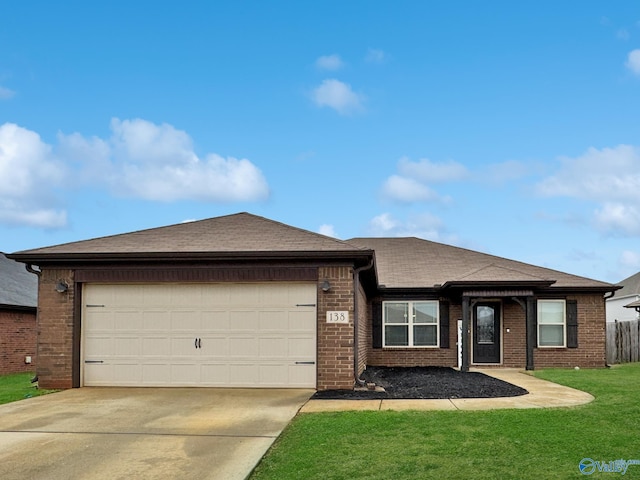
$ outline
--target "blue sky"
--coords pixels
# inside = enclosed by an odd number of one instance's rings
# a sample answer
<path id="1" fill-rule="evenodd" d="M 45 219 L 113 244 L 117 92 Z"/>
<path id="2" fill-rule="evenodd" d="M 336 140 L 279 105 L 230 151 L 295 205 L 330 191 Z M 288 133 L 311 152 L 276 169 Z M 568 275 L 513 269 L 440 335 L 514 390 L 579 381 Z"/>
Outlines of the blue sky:
<path id="1" fill-rule="evenodd" d="M 362 2 L 205 1 L 11 2 L 2 7 L 0 39 L 0 251 L 9 252 L 245 211 L 342 239 L 361 236 L 418 236 L 614 283 L 640 270 L 640 6 L 637 1 L 541 1 Z"/>

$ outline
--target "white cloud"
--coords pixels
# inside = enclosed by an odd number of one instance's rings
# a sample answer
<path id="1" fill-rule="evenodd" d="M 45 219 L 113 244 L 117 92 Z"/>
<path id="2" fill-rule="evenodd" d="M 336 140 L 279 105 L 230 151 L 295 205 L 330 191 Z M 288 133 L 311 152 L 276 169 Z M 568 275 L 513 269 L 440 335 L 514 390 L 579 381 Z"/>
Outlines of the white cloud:
<path id="1" fill-rule="evenodd" d="M 454 242 L 454 238 L 445 234 L 443 221 L 438 217 L 429 213 L 420 214 L 411 217 L 405 221 L 400 220 L 387 213 L 383 213 L 373 218 L 369 224 L 369 231 L 372 236 L 379 237 L 416 237 L 436 241 L 443 241 Z"/>
<path id="2" fill-rule="evenodd" d="M 636 75 L 640 75 L 640 49 L 636 49 L 631 51 L 628 55 L 627 61 L 625 65 L 630 70 Z"/>
<path id="3" fill-rule="evenodd" d="M 464 165 L 451 160 L 439 163 L 430 161 L 429 159 L 422 159 L 417 162 L 411 162 L 408 158 L 404 157 L 398 161 L 398 172 L 404 176 L 413 177 L 425 182 L 443 182 L 462 179 L 468 176 L 469 172 Z"/>
<path id="4" fill-rule="evenodd" d="M 341 58 L 338 54 L 333 54 L 331 55 L 321 56 L 317 59 L 315 63 L 316 67 L 323 70 L 336 71 L 344 67 L 344 63 Z"/>
<path id="5" fill-rule="evenodd" d="M 500 184 L 520 179 L 528 175 L 532 169 L 530 164 L 523 162 L 514 160 L 511 160 L 500 163 L 492 164 L 487 167 L 486 174 L 482 177 L 494 184 Z"/>
<path id="6" fill-rule="evenodd" d="M 621 28 L 616 31 L 616 37 L 621 40 L 629 40 L 630 36 L 630 35 L 629 31 L 625 28 Z"/>
<path id="7" fill-rule="evenodd" d="M 364 107 L 364 96 L 353 91 L 350 85 L 335 79 L 325 79 L 322 84 L 313 90 L 311 97 L 314 102 L 320 107 L 328 107 L 333 109 L 342 115 L 346 115 L 362 111 Z"/>
<path id="8" fill-rule="evenodd" d="M 640 148 L 628 145 L 620 145 L 616 147 L 599 149 L 591 148 L 581 156 L 576 158 L 560 158 L 561 167 L 557 173 L 545 179 L 536 186 L 537 193 L 549 197 L 562 196 L 595 202 L 601 205 L 594 211 L 594 223 L 600 230 L 617 235 L 640 235 Z"/>
<path id="9" fill-rule="evenodd" d="M 438 200 L 439 196 L 434 190 L 412 178 L 409 178 L 397 175 L 392 175 L 384 182 L 382 189 L 382 193 L 384 197 L 397 201 L 410 203 L 411 202 Z"/>
<path id="10" fill-rule="evenodd" d="M 453 161 L 437 163 L 424 158 L 415 163 L 404 157 L 398 161 L 398 174 L 391 175 L 383 184 L 381 193 L 383 197 L 390 200 L 408 203 L 433 201 L 448 202 L 452 199 L 448 196 L 442 196 L 427 184 L 432 183 L 440 183 L 459 180 L 466 178 L 470 172 L 463 165 Z"/>
<path id="11" fill-rule="evenodd" d="M 318 232 L 323 235 L 335 238 L 337 238 L 337 236 L 333 225 L 328 224 L 324 224 L 319 227 L 319 231 Z"/>
<path id="12" fill-rule="evenodd" d="M 190 135 L 167 124 L 158 125 L 141 119 L 123 120 L 114 119 L 111 124 L 112 133 L 111 138 L 85 137 L 78 133 L 66 135 L 59 132 L 57 145 L 51 146 L 42 141 L 37 133 L 10 123 L 0 124 L 0 223 L 23 225 L 45 228 L 59 228 L 67 225 L 67 213 L 60 207 L 59 190 L 87 187 L 102 188 L 121 195 L 156 201 L 194 200 L 208 202 L 259 201 L 269 197 L 269 187 L 261 171 L 247 159 L 225 158 L 214 153 L 200 157 L 195 153 Z"/>
<path id="13" fill-rule="evenodd" d="M 125 120 L 113 119 L 111 123 L 112 135 L 108 142 L 98 138 L 86 139 L 78 134 L 61 137 L 60 143 L 71 159 L 84 157 L 83 171 L 86 177 L 94 178 L 102 170 L 101 179 L 113 191 L 122 195 L 158 201 L 193 200 L 216 202 L 249 201 L 264 200 L 269 196 L 269 188 L 261 171 L 247 159 L 225 158 L 212 152 L 201 158 L 194 152 L 192 140 L 188 134 L 168 124 L 158 125 L 142 119 Z"/>
<path id="14" fill-rule="evenodd" d="M 640 252 L 631 251 L 629 250 L 624 250 L 620 256 L 618 263 L 625 268 L 633 269 L 635 270 L 640 269 Z"/>
<path id="15" fill-rule="evenodd" d="M 0 100 L 4 100 L 12 98 L 15 94 L 15 91 L 12 90 L 8 88 L 0 86 Z"/>
<path id="16" fill-rule="evenodd" d="M 51 147 L 41 140 L 40 136 L 36 133 L 12 123 L 6 123 L 0 126 L 0 223 L 48 228 L 56 228 L 65 226 L 67 222 L 66 213 L 57 207 L 60 203 L 56 196 L 56 188 L 61 185 L 65 177 L 65 169 L 53 156 Z"/>
<path id="17" fill-rule="evenodd" d="M 622 236 L 635 236 L 640 235 L 640 209 L 634 205 L 627 205 L 620 203 L 605 203 L 603 206 L 595 211 L 595 222 L 597 227 L 602 231 L 611 233 Z"/>
<path id="18" fill-rule="evenodd" d="M 365 57 L 365 61 L 368 63 L 375 63 L 380 64 L 386 62 L 387 56 L 383 50 L 377 49 L 369 48 Z"/>

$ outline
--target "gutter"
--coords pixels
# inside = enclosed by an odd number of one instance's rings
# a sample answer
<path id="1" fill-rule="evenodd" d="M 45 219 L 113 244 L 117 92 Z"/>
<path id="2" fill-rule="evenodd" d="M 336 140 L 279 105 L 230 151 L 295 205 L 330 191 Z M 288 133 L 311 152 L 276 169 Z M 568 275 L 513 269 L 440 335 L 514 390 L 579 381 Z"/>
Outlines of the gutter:
<path id="1" fill-rule="evenodd" d="M 360 282 L 359 278 L 360 272 L 372 268 L 374 264 L 374 257 L 372 257 L 368 264 L 354 269 L 354 356 L 353 354 L 354 361 L 353 365 L 354 369 L 354 377 L 356 385 L 364 386 L 366 382 L 362 379 L 360 377 L 358 373 L 359 357 L 359 308 L 360 310 L 359 301 L 359 292 Z"/>

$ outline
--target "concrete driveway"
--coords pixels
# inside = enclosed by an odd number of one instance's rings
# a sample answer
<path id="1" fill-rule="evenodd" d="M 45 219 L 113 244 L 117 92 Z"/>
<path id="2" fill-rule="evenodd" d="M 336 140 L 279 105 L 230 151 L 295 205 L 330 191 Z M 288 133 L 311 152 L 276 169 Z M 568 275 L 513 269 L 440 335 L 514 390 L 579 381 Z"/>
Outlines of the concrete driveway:
<path id="1" fill-rule="evenodd" d="M 0 477 L 4 480 L 21 479 L 145 479 L 244 479 L 250 472 L 283 429 L 312 394 L 313 390 L 271 389 L 148 388 L 92 388 L 70 390 L 0 406 Z"/>

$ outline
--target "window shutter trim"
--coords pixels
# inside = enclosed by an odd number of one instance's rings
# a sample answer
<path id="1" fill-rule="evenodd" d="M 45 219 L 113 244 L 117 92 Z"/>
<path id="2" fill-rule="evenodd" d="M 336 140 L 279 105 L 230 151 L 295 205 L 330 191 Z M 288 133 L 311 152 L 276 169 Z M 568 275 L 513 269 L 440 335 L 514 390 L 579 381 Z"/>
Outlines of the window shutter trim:
<path id="1" fill-rule="evenodd" d="M 567 348 L 578 348 L 578 325 L 577 304 L 577 300 L 566 300 L 566 310 L 567 344 Z"/>
<path id="2" fill-rule="evenodd" d="M 444 348 L 446 349 L 450 348 L 450 325 L 449 302 L 439 302 L 439 311 L 440 333 L 440 348 Z"/>

